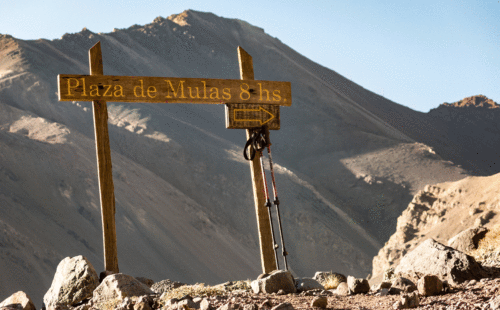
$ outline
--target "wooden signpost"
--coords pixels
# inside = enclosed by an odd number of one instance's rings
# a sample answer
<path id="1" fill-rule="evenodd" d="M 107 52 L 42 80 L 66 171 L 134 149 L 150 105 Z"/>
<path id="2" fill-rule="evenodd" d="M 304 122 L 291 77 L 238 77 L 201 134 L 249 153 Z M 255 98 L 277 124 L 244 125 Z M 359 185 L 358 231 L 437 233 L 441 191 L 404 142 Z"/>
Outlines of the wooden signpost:
<path id="1" fill-rule="evenodd" d="M 58 75 L 58 95 L 60 101 L 92 101 L 93 109 L 100 197 L 103 231 L 105 270 L 114 273 L 119 273 L 117 254 L 115 218 L 115 206 L 114 187 L 112 177 L 111 156 L 108 131 L 108 118 L 106 102 L 179 103 L 226 104 L 226 128 L 237 129 L 247 129 L 247 139 L 249 139 L 253 128 L 265 126 L 272 130 L 280 130 L 280 106 L 291 106 L 291 82 L 265 81 L 254 80 L 252 57 L 239 46 L 238 53 L 241 80 L 159 77 L 117 76 L 104 76 L 100 41 L 89 50 L 90 75 L 74 75 L 64 74 Z M 259 235 L 261 259 L 263 272 L 268 273 L 277 268 L 274 252 L 270 221 L 267 211 L 263 177 L 261 171 L 260 159 L 256 156 L 250 163 L 252 183 Z"/>

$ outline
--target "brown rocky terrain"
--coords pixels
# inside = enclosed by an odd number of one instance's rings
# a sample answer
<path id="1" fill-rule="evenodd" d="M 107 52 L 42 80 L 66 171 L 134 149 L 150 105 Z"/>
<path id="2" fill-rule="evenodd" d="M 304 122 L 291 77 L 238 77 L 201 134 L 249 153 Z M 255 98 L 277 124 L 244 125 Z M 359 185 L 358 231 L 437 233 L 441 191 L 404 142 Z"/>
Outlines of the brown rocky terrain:
<path id="1" fill-rule="evenodd" d="M 397 266 L 401 258 L 427 239 L 432 238 L 446 245 L 450 239 L 459 233 L 469 228 L 480 226 L 491 229 L 500 226 L 500 174 L 487 177 L 468 177 L 456 182 L 448 182 L 427 186 L 415 196 L 407 208 L 397 220 L 397 230 L 385 244 L 373 261 L 373 276 L 370 281 L 374 283 L 381 280 L 385 270 Z M 499 247 L 495 250 L 500 252 Z"/>

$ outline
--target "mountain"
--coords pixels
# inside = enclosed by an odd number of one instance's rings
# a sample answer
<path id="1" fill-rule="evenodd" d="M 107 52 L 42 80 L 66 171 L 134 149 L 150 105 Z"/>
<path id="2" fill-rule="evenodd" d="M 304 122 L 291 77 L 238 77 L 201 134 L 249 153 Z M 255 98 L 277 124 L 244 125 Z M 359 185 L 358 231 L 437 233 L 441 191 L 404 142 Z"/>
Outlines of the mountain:
<path id="1" fill-rule="evenodd" d="M 291 81 L 293 106 L 281 108 L 281 130 L 271 132 L 284 232 L 292 272 L 298 276 L 311 276 L 317 270 L 330 270 L 361 277 L 371 272 L 371 260 L 396 229 L 396 220 L 415 194 L 427 184 L 459 180 L 469 175 L 466 170 L 451 163 L 446 152 L 434 151 L 448 140 L 430 118 L 366 90 L 333 71 L 311 61 L 259 28 L 240 20 L 223 18 L 210 13 L 188 10 L 180 14 L 156 18 L 151 24 L 114 30 L 110 33 L 94 33 L 87 29 L 52 40 L 20 40 L 8 35 L 0 35 L 0 201 L 2 205 L 0 216 L 0 267 L 8 276 L 0 279 L 0 300 L 21 289 L 39 301 L 49 287 L 58 261 L 67 256 L 85 255 L 99 271 L 103 271 L 100 208 L 98 193 L 91 102 L 58 102 L 57 95 L 57 74 L 89 74 L 88 49 L 100 40 L 102 46 L 104 75 L 151 76 L 232 79 L 240 78 L 236 48 L 241 45 L 253 58 L 255 78 L 261 80 Z M 218 105 L 108 103 L 109 125 L 116 203 L 118 259 L 121 272 L 158 281 L 167 278 L 178 281 L 214 283 L 237 279 L 254 278 L 261 273 L 255 215 L 248 162 L 243 159 L 244 131 L 225 129 L 224 106 Z M 424 139 L 436 135 L 440 139 Z"/>

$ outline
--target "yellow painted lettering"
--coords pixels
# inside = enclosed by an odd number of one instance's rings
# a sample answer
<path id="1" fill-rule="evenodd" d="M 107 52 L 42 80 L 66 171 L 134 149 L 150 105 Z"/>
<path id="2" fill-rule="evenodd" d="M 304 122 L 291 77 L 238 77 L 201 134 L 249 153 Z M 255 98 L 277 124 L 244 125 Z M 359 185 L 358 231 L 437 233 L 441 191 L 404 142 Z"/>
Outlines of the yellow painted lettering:
<path id="1" fill-rule="evenodd" d="M 266 89 L 262 89 L 262 84 L 260 83 L 258 83 L 259 87 L 260 98 L 259 101 L 262 101 L 263 95 L 263 91 L 265 91 L 267 96 L 267 101 L 271 100 L 269 98 L 269 91 Z"/>
<path id="2" fill-rule="evenodd" d="M 240 94 L 240 99 L 242 100 L 246 100 L 250 99 L 250 92 L 248 91 L 249 89 L 249 85 L 245 83 L 242 83 L 240 86 L 241 91 Z M 246 95 L 246 98 L 244 98 L 244 95 Z M 245 86 L 246 88 L 243 87 Z"/>
<path id="3" fill-rule="evenodd" d="M 207 95 L 206 94 L 206 82 L 204 81 L 202 81 L 204 90 L 203 91 L 204 94 L 203 99 L 208 99 Z"/>
<path id="4" fill-rule="evenodd" d="M 220 99 L 219 97 L 219 93 L 218 88 L 214 87 L 210 88 L 210 99 Z"/>
<path id="5" fill-rule="evenodd" d="M 197 95 L 195 96 L 193 96 L 192 91 L 192 87 L 186 87 L 190 90 L 189 91 L 190 98 L 194 99 L 198 98 L 199 99 L 201 98 L 199 93 L 199 89 L 198 87 L 194 87 L 196 88 Z"/>
<path id="6" fill-rule="evenodd" d="M 168 84 L 169 86 L 167 90 L 167 93 L 166 98 L 172 98 L 170 94 L 170 92 L 171 90 L 174 96 L 176 99 L 180 89 L 181 95 L 179 98 L 187 98 L 184 94 L 184 87 L 183 83 L 186 81 L 180 81 L 178 85 L 177 90 L 175 90 L 173 85 L 170 80 L 165 80 Z"/>
<path id="7" fill-rule="evenodd" d="M 114 97 L 124 97 L 123 91 L 123 87 L 120 85 L 115 85 L 114 88 Z"/>
<path id="8" fill-rule="evenodd" d="M 98 85 L 94 84 L 90 86 L 90 96 L 100 96 L 99 92 L 99 88 Z"/>
<path id="9" fill-rule="evenodd" d="M 82 82 L 83 88 L 82 96 L 87 96 L 86 91 L 85 82 L 85 78 L 81 78 Z"/>
<path id="10" fill-rule="evenodd" d="M 231 98 L 230 89 L 228 88 L 224 88 L 223 91 L 223 99 L 228 100 L 232 99 Z"/>
<path id="11" fill-rule="evenodd" d="M 68 96 L 73 96 L 72 92 L 71 94 L 71 89 L 74 88 L 78 87 L 79 85 L 79 81 L 75 78 L 69 78 L 68 81 Z M 77 83 L 75 84 L 77 85 L 71 86 L 71 80 L 73 80 Z"/>
<path id="12" fill-rule="evenodd" d="M 136 97 L 145 97 L 144 93 L 144 89 L 143 80 L 141 80 L 143 79 L 139 80 L 141 85 L 139 86 L 135 86 L 133 91 L 134 91 L 135 98 Z M 140 89 L 141 95 L 138 95 L 137 92 L 138 87 Z"/>
<path id="13" fill-rule="evenodd" d="M 273 93 L 273 101 L 279 101 L 281 100 L 280 91 L 281 90 L 274 90 Z"/>
<path id="14" fill-rule="evenodd" d="M 112 96 L 112 92 L 110 92 L 111 87 L 113 85 L 105 85 L 103 86 L 107 88 L 106 89 L 105 92 L 103 96 L 110 96 L 110 97 Z M 108 94 L 109 91 L 110 93 Z"/>
<path id="15" fill-rule="evenodd" d="M 152 98 L 156 97 L 156 91 L 157 91 L 155 86 L 149 86 L 147 90 L 147 93 L 148 97 Z"/>

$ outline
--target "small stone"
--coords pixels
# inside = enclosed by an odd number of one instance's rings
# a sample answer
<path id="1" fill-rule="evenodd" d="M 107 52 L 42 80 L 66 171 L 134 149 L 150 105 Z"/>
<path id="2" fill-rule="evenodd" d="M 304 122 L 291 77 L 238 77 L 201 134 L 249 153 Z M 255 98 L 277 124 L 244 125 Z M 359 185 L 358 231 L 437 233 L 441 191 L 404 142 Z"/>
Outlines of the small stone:
<path id="1" fill-rule="evenodd" d="M 402 304 L 408 308 L 415 308 L 419 306 L 419 297 L 417 292 L 413 292 L 409 294 L 403 294 L 402 299 Z"/>
<path id="2" fill-rule="evenodd" d="M 210 310 L 211 308 L 210 304 L 207 298 L 203 298 L 203 299 L 200 303 L 200 310 Z"/>
<path id="3" fill-rule="evenodd" d="M 259 309 L 271 309 L 272 307 L 270 300 L 266 300 L 259 305 Z"/>
<path id="4" fill-rule="evenodd" d="M 315 297 L 311 302 L 311 307 L 313 307 L 326 308 L 328 303 L 327 298 L 323 296 L 317 296 L 319 297 Z"/>
<path id="5" fill-rule="evenodd" d="M 286 302 L 284 303 L 282 303 L 270 309 L 273 310 L 293 310 L 294 308 L 291 303 Z"/>
<path id="6" fill-rule="evenodd" d="M 324 286 L 316 280 L 311 278 L 300 278 L 296 279 L 296 287 L 298 292 L 313 290 L 319 289 L 324 290 Z"/>
<path id="7" fill-rule="evenodd" d="M 389 293 L 389 289 L 385 288 L 383 288 L 383 290 L 382 288 L 378 294 L 377 292 L 377 296 L 387 296 Z"/>
<path id="8" fill-rule="evenodd" d="M 243 310 L 258 310 L 258 308 L 256 304 L 247 304 L 243 305 Z"/>
<path id="9" fill-rule="evenodd" d="M 287 293 L 282 289 L 281 289 L 275 294 L 280 295 L 284 295 Z"/>
<path id="10" fill-rule="evenodd" d="M 142 301 L 140 302 L 138 302 L 135 304 L 133 309 L 136 310 L 152 310 L 152 309 L 149 304 L 149 303 Z"/>
<path id="11" fill-rule="evenodd" d="M 350 291 L 346 282 L 343 282 L 339 284 L 335 292 L 338 296 L 339 295 L 345 296 L 350 295 Z"/>
<path id="12" fill-rule="evenodd" d="M 418 291 L 420 295 L 425 296 L 433 296 L 439 294 L 443 289 L 443 284 L 441 280 L 435 275 L 426 275 L 424 276 L 418 280 L 417 285 Z"/>
<path id="13" fill-rule="evenodd" d="M 348 276 L 347 280 L 347 284 L 350 291 L 354 294 L 365 293 L 369 292 L 370 288 L 368 281 L 369 280 L 359 278 L 351 277 L 353 276 Z"/>

